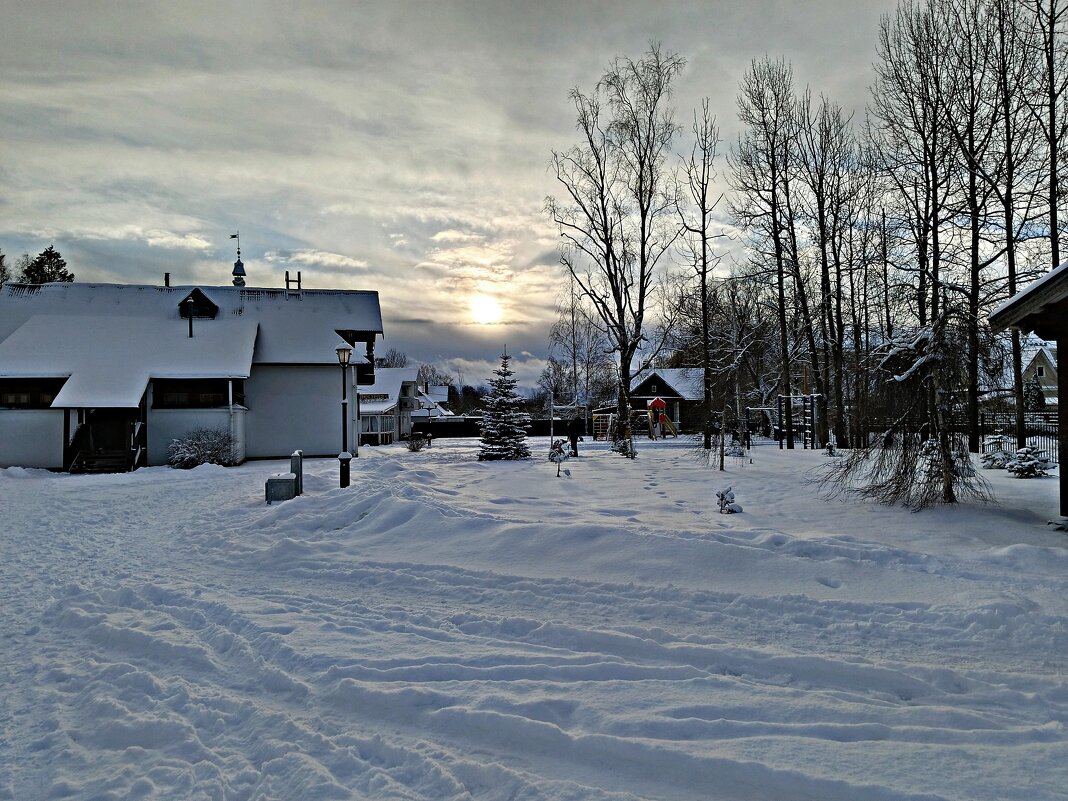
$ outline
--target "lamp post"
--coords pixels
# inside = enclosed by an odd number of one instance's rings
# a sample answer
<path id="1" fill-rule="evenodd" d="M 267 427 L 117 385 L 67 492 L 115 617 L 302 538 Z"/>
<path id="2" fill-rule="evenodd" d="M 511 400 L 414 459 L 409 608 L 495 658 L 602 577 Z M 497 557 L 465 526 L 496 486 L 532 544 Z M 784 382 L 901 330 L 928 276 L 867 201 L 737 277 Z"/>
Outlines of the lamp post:
<path id="1" fill-rule="evenodd" d="M 342 418 L 342 449 L 338 456 L 340 464 L 340 487 L 345 488 L 349 486 L 350 480 L 350 462 L 352 457 L 348 452 L 348 426 L 347 371 L 352 349 L 345 344 L 336 348 L 338 361 L 341 368 L 342 384 L 341 410 Z"/>

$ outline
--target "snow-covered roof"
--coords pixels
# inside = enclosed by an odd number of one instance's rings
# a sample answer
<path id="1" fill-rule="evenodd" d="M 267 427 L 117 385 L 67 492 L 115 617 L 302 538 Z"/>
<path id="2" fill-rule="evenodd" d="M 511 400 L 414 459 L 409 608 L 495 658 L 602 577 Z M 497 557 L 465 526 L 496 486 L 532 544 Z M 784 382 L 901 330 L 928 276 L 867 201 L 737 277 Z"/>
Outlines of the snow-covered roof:
<path id="1" fill-rule="evenodd" d="M 38 314 L 23 323 L 0 343 L 0 377 L 69 377 L 52 404 L 53 408 L 129 408 L 138 406 L 150 378 L 248 378 L 258 329 L 254 318 L 194 322 L 194 336 L 189 338 L 187 321 L 127 316 Z"/>
<path id="2" fill-rule="evenodd" d="M 1002 303 L 989 314 L 988 320 L 995 331 L 1019 325 L 1025 318 L 1038 312 L 1053 299 L 1062 298 L 1068 293 L 1068 260 L 1056 268 L 1029 284 L 1022 290 Z"/>
<path id="3" fill-rule="evenodd" d="M 410 383 L 414 385 L 417 380 L 417 368 L 375 368 L 375 384 L 368 386 L 359 387 L 361 414 L 373 414 L 386 412 L 396 407 L 398 403 L 403 384 Z"/>
<path id="4" fill-rule="evenodd" d="M 695 368 L 668 368 L 666 369 L 655 369 L 644 374 L 632 381 L 631 390 L 632 392 L 641 384 L 648 380 L 653 376 L 657 376 L 669 387 L 685 400 L 703 400 L 703 375 L 702 370 Z M 657 394 L 663 394 L 664 390 L 658 389 Z"/>
<path id="5" fill-rule="evenodd" d="M 211 327 L 229 320 L 250 320 L 258 324 L 259 332 L 255 345 L 254 363 L 292 364 L 335 364 L 339 332 L 360 332 L 366 339 L 383 332 L 378 292 L 349 290 L 295 290 L 221 286 L 161 286 L 78 283 L 54 283 L 37 286 L 8 284 L 0 289 L 0 343 L 31 318 L 40 315 L 122 318 L 133 317 L 152 318 L 166 322 L 182 320 L 178 305 L 197 288 L 220 309 L 215 319 L 198 318 L 193 321 L 196 331 L 208 331 Z M 353 361 L 365 361 L 363 350 L 358 347 L 352 354 Z"/>

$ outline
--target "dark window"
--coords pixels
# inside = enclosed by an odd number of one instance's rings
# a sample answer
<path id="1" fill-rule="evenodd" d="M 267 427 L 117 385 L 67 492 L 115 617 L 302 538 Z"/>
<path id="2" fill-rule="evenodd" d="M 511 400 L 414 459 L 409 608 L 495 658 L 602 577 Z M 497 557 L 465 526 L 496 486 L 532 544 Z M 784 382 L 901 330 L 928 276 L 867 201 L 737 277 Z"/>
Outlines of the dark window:
<path id="1" fill-rule="evenodd" d="M 228 406 L 228 379 L 154 379 L 153 384 L 153 408 L 214 408 Z M 233 398 L 235 405 L 244 405 L 244 379 L 234 379 L 233 384 Z"/>
<path id="2" fill-rule="evenodd" d="M 63 378 L 1 378 L 0 383 L 0 407 L 13 408 L 40 409 L 49 408 L 67 379 Z"/>
<path id="3" fill-rule="evenodd" d="M 1043 365 L 1036 366 L 1036 371 L 1037 377 L 1041 378 L 1045 378 L 1045 370 Z"/>
<path id="4" fill-rule="evenodd" d="M 180 316 L 184 319 L 188 319 L 191 315 L 194 318 L 201 318 L 214 319 L 219 311 L 218 307 L 202 292 L 198 289 L 194 289 L 190 294 L 186 296 L 179 305 Z"/>

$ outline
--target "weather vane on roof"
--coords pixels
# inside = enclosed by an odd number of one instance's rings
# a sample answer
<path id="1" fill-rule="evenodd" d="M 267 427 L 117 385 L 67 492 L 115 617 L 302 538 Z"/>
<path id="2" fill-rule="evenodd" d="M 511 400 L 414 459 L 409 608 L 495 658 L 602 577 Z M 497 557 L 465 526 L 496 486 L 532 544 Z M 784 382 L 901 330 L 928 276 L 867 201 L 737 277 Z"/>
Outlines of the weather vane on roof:
<path id="1" fill-rule="evenodd" d="M 241 258 L 240 237 L 239 232 L 230 235 L 230 239 L 237 239 L 237 260 L 234 264 L 234 268 L 232 273 L 233 277 L 233 285 L 240 287 L 245 285 L 245 270 Z"/>

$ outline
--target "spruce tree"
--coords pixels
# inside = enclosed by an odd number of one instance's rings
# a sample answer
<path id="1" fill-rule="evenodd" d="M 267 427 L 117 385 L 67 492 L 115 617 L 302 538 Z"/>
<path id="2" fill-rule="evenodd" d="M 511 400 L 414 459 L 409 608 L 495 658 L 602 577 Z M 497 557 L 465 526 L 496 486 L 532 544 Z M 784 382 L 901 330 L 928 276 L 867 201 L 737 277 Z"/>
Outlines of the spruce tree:
<path id="1" fill-rule="evenodd" d="M 496 378 L 489 380 L 490 393 L 485 399 L 479 460 L 513 460 L 530 457 L 530 451 L 526 441 L 526 428 L 530 420 L 529 414 L 522 410 L 524 399 L 515 392 L 516 382 L 509 364 L 511 358 L 505 350 L 501 357 L 501 367 L 493 372 Z"/>
<path id="2" fill-rule="evenodd" d="M 1045 407 L 1045 398 L 1037 374 L 1033 374 L 1024 388 L 1024 403 L 1026 411 L 1042 411 Z"/>

